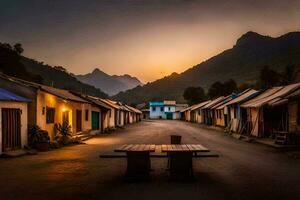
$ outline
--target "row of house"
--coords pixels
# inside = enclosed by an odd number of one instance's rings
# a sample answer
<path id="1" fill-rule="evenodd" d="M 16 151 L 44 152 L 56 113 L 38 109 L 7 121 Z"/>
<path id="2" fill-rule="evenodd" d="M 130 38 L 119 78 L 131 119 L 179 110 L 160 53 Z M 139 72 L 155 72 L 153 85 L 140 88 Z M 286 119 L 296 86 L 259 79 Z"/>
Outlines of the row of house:
<path id="1" fill-rule="evenodd" d="M 46 130 L 49 134 L 50 140 L 53 141 L 57 133 L 57 125 L 66 122 L 71 126 L 71 130 L 73 135 L 90 130 L 97 130 L 102 133 L 114 128 L 123 126 L 127 124 L 140 121 L 142 112 L 130 106 L 111 100 L 81 94 L 36 83 L 30 82 L 15 78 L 0 73 L 0 154 L 4 151 L 19 149 L 28 144 L 28 126 L 33 125 L 38 125 L 41 129 Z"/>
<path id="2" fill-rule="evenodd" d="M 300 126 L 300 83 L 285 86 L 281 86 L 259 91 L 252 89 L 248 89 L 238 94 L 232 94 L 227 96 L 223 96 L 193 105 L 181 111 L 183 120 L 214 126 L 223 127 L 226 131 L 262 138 L 268 138 L 279 144 L 294 144 L 299 142 Z"/>

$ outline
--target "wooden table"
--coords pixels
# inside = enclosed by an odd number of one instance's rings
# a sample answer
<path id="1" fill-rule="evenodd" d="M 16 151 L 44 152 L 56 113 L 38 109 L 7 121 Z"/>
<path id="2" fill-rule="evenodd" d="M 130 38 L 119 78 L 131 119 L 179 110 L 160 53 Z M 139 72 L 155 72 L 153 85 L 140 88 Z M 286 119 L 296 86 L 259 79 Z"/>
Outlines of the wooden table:
<path id="1" fill-rule="evenodd" d="M 162 152 L 167 152 L 168 156 L 170 160 L 170 178 L 173 179 L 189 179 L 193 178 L 193 164 L 192 162 L 193 154 L 197 152 L 209 152 L 209 150 L 205 147 L 199 144 L 185 144 L 175 145 L 169 144 L 165 144 L 161 147 Z"/>
<path id="2" fill-rule="evenodd" d="M 153 144 L 126 144 L 114 150 L 116 152 L 126 152 L 127 162 L 127 167 L 126 176 L 127 178 L 142 179 L 149 178 L 149 173 L 151 169 L 150 154 L 150 152 L 154 152 L 155 150 L 155 145 Z"/>

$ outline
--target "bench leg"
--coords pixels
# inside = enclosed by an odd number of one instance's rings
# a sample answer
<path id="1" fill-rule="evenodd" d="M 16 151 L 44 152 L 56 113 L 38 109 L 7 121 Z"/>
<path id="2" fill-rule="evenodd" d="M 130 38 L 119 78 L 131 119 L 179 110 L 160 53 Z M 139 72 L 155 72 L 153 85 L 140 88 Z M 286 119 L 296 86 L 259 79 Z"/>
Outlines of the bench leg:
<path id="1" fill-rule="evenodd" d="M 148 152 L 127 152 L 127 165 L 126 178 L 131 179 L 148 179 L 150 176 L 151 164 L 150 157 L 150 153 Z"/>
<path id="2" fill-rule="evenodd" d="M 193 171 L 193 164 L 192 160 L 193 154 L 192 152 L 171 152 L 169 153 L 170 167 L 170 179 L 173 180 L 192 180 L 194 176 Z"/>

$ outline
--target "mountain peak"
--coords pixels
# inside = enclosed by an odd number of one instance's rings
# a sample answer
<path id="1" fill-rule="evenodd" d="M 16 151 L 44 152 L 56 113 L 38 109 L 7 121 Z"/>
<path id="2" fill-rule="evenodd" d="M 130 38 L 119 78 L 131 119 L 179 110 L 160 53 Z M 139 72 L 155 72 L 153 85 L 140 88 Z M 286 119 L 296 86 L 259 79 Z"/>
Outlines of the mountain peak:
<path id="1" fill-rule="evenodd" d="M 133 77 L 127 74 L 125 74 L 121 76 L 115 75 L 111 75 L 107 74 L 99 69 L 100 68 L 95 68 L 92 72 L 84 75 L 80 75 L 76 76 L 80 81 L 88 84 L 100 89 L 100 88 L 108 94 L 110 95 L 114 95 L 122 91 L 127 91 L 125 90 L 131 89 L 137 86 L 143 84 L 135 77 Z"/>
<path id="2" fill-rule="evenodd" d="M 105 73 L 98 68 L 95 68 L 92 72 L 92 74 L 103 74 Z"/>
<path id="3" fill-rule="evenodd" d="M 269 41 L 267 40 L 273 39 L 273 38 L 269 36 L 265 36 L 252 31 L 248 31 L 248 32 L 244 34 L 237 40 L 236 45 L 237 46 L 252 45 L 256 45 L 262 42 Z"/>

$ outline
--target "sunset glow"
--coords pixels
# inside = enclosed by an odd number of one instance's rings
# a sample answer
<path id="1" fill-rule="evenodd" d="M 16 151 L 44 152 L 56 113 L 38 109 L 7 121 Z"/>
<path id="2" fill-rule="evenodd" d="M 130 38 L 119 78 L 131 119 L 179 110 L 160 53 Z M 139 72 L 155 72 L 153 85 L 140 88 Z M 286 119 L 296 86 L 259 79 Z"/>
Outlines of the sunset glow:
<path id="1" fill-rule="evenodd" d="M 0 19 L 9 21 L 5 24 L 0 26 L 0 37 L 2 41 L 11 42 L 21 42 L 25 49 L 24 55 L 52 65 L 60 65 L 65 67 L 71 72 L 77 74 L 83 74 L 91 72 L 96 67 L 109 74 L 128 74 L 136 76 L 144 82 L 152 81 L 175 72 L 179 73 L 233 46 L 240 35 L 250 30 L 275 37 L 287 32 L 300 29 L 300 5 L 299 1 L 251 1 L 251 3 L 231 0 L 225 3 L 221 1 L 143 1 L 130 1 L 126 3 L 120 3 L 123 1 L 80 1 L 70 4 L 66 1 L 56 4 L 46 1 L 34 1 L 35 6 L 29 7 L 25 2 L 17 5 L 10 1 L 6 1 L 7 6 L 4 10 L 0 8 Z M 20 15 L 14 15 L 17 11 Z"/>

